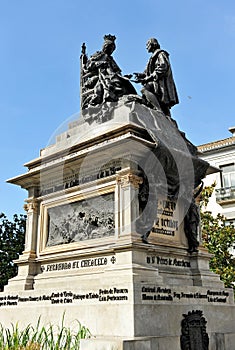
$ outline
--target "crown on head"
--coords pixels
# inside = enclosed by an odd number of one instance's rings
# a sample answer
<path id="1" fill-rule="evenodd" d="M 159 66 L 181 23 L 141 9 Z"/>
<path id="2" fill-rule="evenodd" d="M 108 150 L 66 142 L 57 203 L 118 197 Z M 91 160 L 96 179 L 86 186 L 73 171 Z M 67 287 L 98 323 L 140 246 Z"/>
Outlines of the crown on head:
<path id="1" fill-rule="evenodd" d="M 107 41 L 114 43 L 114 42 L 116 38 L 114 35 L 109 34 L 104 36 L 104 41 L 108 42 Z"/>

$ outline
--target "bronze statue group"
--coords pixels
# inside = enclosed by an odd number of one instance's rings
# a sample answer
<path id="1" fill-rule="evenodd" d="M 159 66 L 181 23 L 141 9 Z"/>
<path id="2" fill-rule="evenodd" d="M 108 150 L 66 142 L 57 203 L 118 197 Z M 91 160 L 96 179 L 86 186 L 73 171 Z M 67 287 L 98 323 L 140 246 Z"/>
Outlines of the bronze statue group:
<path id="1" fill-rule="evenodd" d="M 143 87 L 141 91 L 142 95 L 140 101 L 149 107 L 155 109 L 162 110 L 165 115 L 170 115 L 170 108 L 179 102 L 169 59 L 169 55 L 166 51 L 161 49 L 157 39 L 153 38 L 149 39 L 146 46 L 148 52 L 152 54 L 149 60 L 146 68 L 143 73 L 135 73 L 128 75 L 122 75 L 121 70 L 113 58 L 112 55 L 116 47 L 115 42 L 116 37 L 110 34 L 104 36 L 104 41 L 102 50 L 95 53 L 88 59 L 85 50 L 85 43 L 82 48 L 81 63 L 81 108 L 84 109 L 90 106 L 96 106 L 106 102 L 115 102 L 121 97 L 127 95 L 138 95 L 130 80 L 134 74 L 135 79 L 131 81 L 137 83 L 141 83 Z"/>
<path id="2" fill-rule="evenodd" d="M 156 38 L 151 38 L 147 41 L 146 46 L 147 51 L 151 54 L 145 70 L 141 73 L 135 73 L 123 76 L 119 67 L 113 58 L 112 55 L 116 47 L 115 43 L 116 37 L 109 34 L 104 36 L 104 41 L 102 50 L 97 52 L 88 58 L 85 44 L 82 45 L 82 53 L 80 58 L 81 70 L 80 82 L 81 88 L 81 108 L 84 113 L 91 108 L 95 109 L 104 106 L 106 103 L 119 101 L 123 97 L 128 96 L 130 101 L 132 100 L 140 103 L 151 109 L 156 110 L 161 112 L 174 123 L 174 125 L 177 129 L 177 124 L 171 117 L 170 108 L 179 103 L 176 87 L 174 81 L 168 52 L 162 49 Z M 192 253 L 198 250 L 199 243 L 197 239 L 200 219 L 197 206 L 193 195 L 189 195 L 189 199 L 186 202 L 186 211 L 184 221 L 184 230 L 188 240 L 189 252 Z M 139 225 L 142 240 L 144 243 L 148 243 L 148 237 L 152 228 L 154 219 L 152 218 L 154 211 L 151 207 L 152 216 L 148 211 L 147 217 L 143 215 Z M 189 148 L 189 152 L 193 157 L 196 149 L 185 137 L 183 133 L 180 132 Z M 141 96 L 139 96 L 131 82 L 142 84 Z M 175 189 L 179 187 L 177 178 L 174 178 Z M 200 181 L 195 181 L 195 191 L 199 187 Z M 148 200 L 150 200 L 150 193 L 148 193 Z M 172 175 L 172 169 L 168 169 Z M 109 107 L 110 112 L 112 107 Z"/>

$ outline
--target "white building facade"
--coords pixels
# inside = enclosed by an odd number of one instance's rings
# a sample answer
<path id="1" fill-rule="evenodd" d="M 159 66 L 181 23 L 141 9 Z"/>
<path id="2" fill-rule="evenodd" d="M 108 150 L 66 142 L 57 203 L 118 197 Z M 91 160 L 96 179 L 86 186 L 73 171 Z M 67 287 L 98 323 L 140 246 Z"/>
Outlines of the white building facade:
<path id="1" fill-rule="evenodd" d="M 219 213 L 223 214 L 227 219 L 228 223 L 229 222 L 235 223 L 235 126 L 228 129 L 232 134 L 232 136 L 225 139 L 219 140 L 198 146 L 198 149 L 200 153 L 200 157 L 205 160 L 211 165 L 218 168 L 218 172 L 206 176 L 204 180 L 204 186 L 210 186 L 215 180 L 216 184 L 216 187 L 211 199 L 210 200 L 208 205 L 207 210 L 211 211 L 213 215 L 217 215 Z"/>
<path id="2" fill-rule="evenodd" d="M 211 186 L 215 181 L 216 186 L 211 198 L 210 199 L 207 208 L 215 216 L 219 213 L 225 216 L 227 224 L 231 223 L 235 225 L 235 126 L 228 129 L 232 135 L 225 139 L 219 140 L 198 146 L 198 149 L 200 153 L 200 157 L 205 160 L 211 165 L 218 168 L 218 172 L 205 176 L 207 177 L 203 180 L 205 186 Z M 231 248 L 231 251 L 235 254 L 235 250 Z"/>

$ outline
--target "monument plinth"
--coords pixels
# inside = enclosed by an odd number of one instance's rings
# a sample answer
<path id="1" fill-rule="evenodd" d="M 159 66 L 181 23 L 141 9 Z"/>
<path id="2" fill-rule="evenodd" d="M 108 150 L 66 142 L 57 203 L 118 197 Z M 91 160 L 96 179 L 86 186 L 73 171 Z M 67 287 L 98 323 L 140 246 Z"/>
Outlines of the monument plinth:
<path id="1" fill-rule="evenodd" d="M 20 326 L 36 323 L 39 316 L 44 323 L 57 323 L 65 310 L 65 323 L 69 324 L 77 319 L 89 328 L 94 337 L 81 341 L 81 350 L 110 349 L 122 350 L 189 349 L 209 349 L 214 350 L 219 343 L 224 346 L 219 349 L 232 349 L 235 331 L 233 327 L 235 318 L 233 291 L 224 287 L 218 276 L 209 270 L 210 256 L 201 243 L 197 207 L 194 199 L 201 189 L 201 180 L 205 175 L 209 165 L 198 158 L 196 149 L 185 137 L 169 114 L 169 104 L 153 105 L 157 102 L 150 94 L 147 86 L 142 99 L 134 94 L 124 77 L 120 78 L 120 73 L 112 60 L 108 62 L 116 72 L 114 77 L 105 79 L 104 71 L 97 76 L 88 75 L 98 59 L 104 60 L 104 53 L 98 53 L 88 61 L 83 50 L 82 62 L 84 66 L 82 78 L 87 77 L 83 86 L 82 110 L 80 119 L 69 124 L 67 131 L 57 137 L 55 144 L 43 149 L 38 158 L 26 164 L 29 171 L 8 181 L 27 189 L 29 194 L 25 206 L 28 217 L 24 252 L 16 262 L 18 266 L 18 275 L 10 280 L 0 298 L 1 323 L 7 326 L 20 320 Z M 125 88 L 113 102 L 108 83 L 115 87 L 121 82 Z M 106 41 L 113 42 L 114 38 L 109 36 Z M 143 103 L 144 98 L 149 99 L 147 103 Z"/>

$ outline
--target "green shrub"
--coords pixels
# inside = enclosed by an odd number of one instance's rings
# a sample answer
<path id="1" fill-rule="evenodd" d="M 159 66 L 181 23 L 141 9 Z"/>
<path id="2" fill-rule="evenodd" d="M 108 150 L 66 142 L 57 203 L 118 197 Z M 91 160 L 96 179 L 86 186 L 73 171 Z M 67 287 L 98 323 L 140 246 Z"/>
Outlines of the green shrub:
<path id="1" fill-rule="evenodd" d="M 60 326 L 56 326 L 49 324 L 49 326 L 40 326 L 40 317 L 37 323 L 36 327 L 29 325 L 21 331 L 18 324 L 14 325 L 12 323 L 11 328 L 5 328 L 0 324 L 0 350 L 69 350 L 78 350 L 79 348 L 80 340 L 83 339 L 89 338 L 91 334 L 88 328 L 84 327 L 77 319 L 76 324 L 76 329 L 71 330 L 70 328 L 64 326 L 64 316 L 63 314 L 62 322 Z"/>

